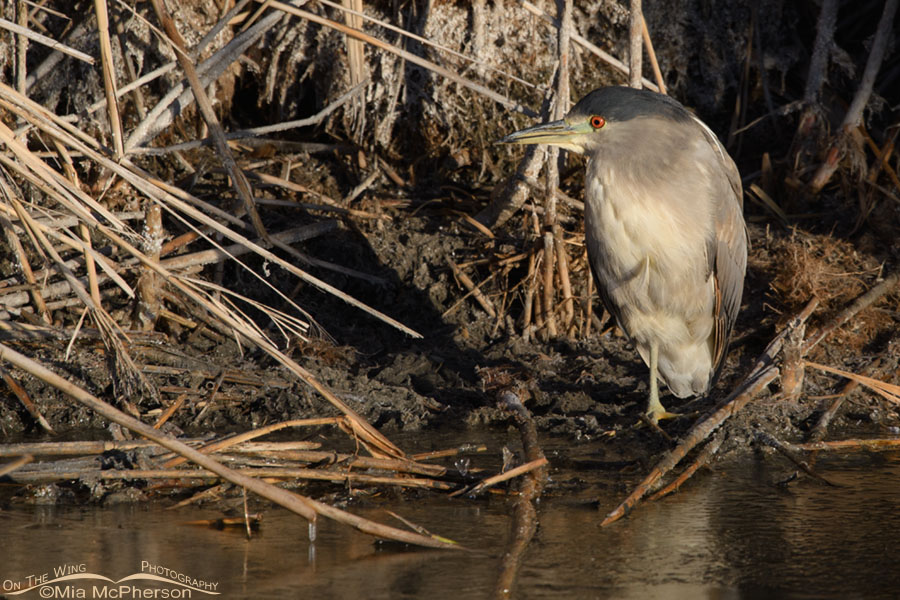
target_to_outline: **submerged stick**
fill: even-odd
[[[710,443],[706,445],[693,463],[673,481],[668,485],[651,496],[648,500],[653,501],[658,500],[665,496],[678,491],[683,484],[698,470],[709,463],[720,447],[724,437],[720,431]]]
[[[426,478],[418,478],[374,475],[348,472],[340,472],[318,469],[283,467],[228,467],[232,473],[253,478],[280,479],[341,482],[357,485],[392,485],[445,491],[453,489],[455,485],[450,483]],[[65,470],[48,469],[42,470],[19,471],[8,476],[14,481],[22,483],[44,483],[75,480],[83,478],[93,478],[109,481],[117,480],[160,479],[184,479],[213,480],[224,479],[234,482],[231,478],[203,469],[149,469],[119,470],[115,469],[101,470],[98,464],[97,468]]]
[[[757,375],[754,379],[745,381],[715,413],[693,428],[685,439],[674,449],[666,454],[628,497],[601,522],[601,527],[606,526],[618,520],[630,512],[661,478],[675,466],[698,444],[705,439],[726,420],[741,409],[779,375],[778,367],[770,366]]]
[[[525,552],[537,529],[538,521],[535,503],[540,497],[548,475],[546,466],[541,466],[536,470],[530,471],[521,482],[513,507],[512,528],[506,552],[501,561],[501,568],[495,587],[495,596],[499,598],[509,598],[512,594],[512,589],[519,572]],[[508,410],[512,411],[523,442],[523,448],[528,464],[546,463],[546,459],[538,442],[535,425],[530,413],[522,403],[518,393],[508,389],[499,395],[498,403]],[[566,7],[572,8],[569,0]]]
[[[894,438],[887,439],[854,439],[830,441],[822,441],[798,444],[785,444],[788,448],[805,451],[827,451],[836,452],[866,450],[892,451],[900,447],[900,439]]]

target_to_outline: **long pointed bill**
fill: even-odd
[[[549,144],[559,146],[578,153],[583,153],[584,149],[583,142],[585,136],[591,132],[591,126],[587,123],[570,124],[563,120],[559,120],[517,131],[499,140],[498,143],[511,144]]]

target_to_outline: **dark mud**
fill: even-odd
[[[647,369],[624,336],[612,326],[585,339],[529,340],[485,313],[471,297],[460,302],[466,291],[455,281],[446,260],[478,257],[485,249],[485,237],[449,214],[452,205],[426,205],[388,212],[389,221],[358,221],[306,246],[304,252],[383,279],[376,284],[324,271],[312,272],[421,333],[423,339],[414,339],[355,308],[305,285],[295,288],[294,299],[319,326],[312,341],[290,347],[292,357],[384,433],[440,431],[506,427],[510,414],[497,406],[487,373],[503,373],[520,385],[539,431],[569,438],[573,444],[601,440],[607,459],[647,464],[671,443],[639,422],[647,395]],[[172,330],[136,339],[131,353],[168,402],[179,389],[194,394],[168,425],[173,433],[223,431],[261,426],[281,420],[337,414],[331,406],[265,356],[224,337]],[[784,320],[772,310],[765,287],[776,275],[762,268],[776,238],[791,238],[752,225],[753,253],[734,343],[717,386],[708,397],[684,401],[663,395],[668,407],[686,415],[663,426],[675,440],[738,384]],[[727,424],[723,454],[748,452],[757,429],[788,440],[804,439],[830,401],[813,397],[833,394],[842,384],[839,379],[808,374],[804,395],[790,403],[778,398],[778,382]],[[59,358],[66,341],[40,345],[37,355],[81,385],[109,399],[118,393],[102,344],[86,333],[67,362]],[[850,428],[874,435],[899,430],[898,412],[870,392],[855,392],[832,424],[832,432]],[[60,431],[105,427],[104,421],[43,384],[26,378],[24,382],[47,419]],[[895,334],[885,331],[870,338],[867,353],[840,343],[824,343],[820,359],[852,369],[879,356],[886,372],[896,369]],[[10,402],[0,409],[5,432],[36,433],[37,427],[26,412]],[[156,399],[130,398],[145,415],[159,414],[163,406]],[[249,384],[220,378],[226,368],[256,379]],[[270,278],[285,289],[294,284],[286,274],[272,273]],[[849,327],[860,330],[873,311],[863,312]],[[225,280],[243,275],[226,270]],[[159,367],[170,367],[172,372],[158,375]],[[217,384],[215,400],[207,398]]]

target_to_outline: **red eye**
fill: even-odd
[[[605,124],[605,119],[599,115],[591,116],[590,124],[594,129],[598,129],[602,128]]]

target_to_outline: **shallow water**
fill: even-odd
[[[623,497],[594,470],[553,470],[551,476],[558,483],[577,477],[587,483],[575,497],[557,492],[541,500],[539,530],[528,551],[513,594],[518,598],[900,598],[900,454],[820,457],[820,472],[842,487],[831,487],[807,478],[783,488],[774,484],[788,469],[777,457],[749,459],[739,464],[717,465],[714,472],[701,473],[678,493],[658,502],[644,504],[630,517],[604,529],[598,527],[603,515]],[[112,508],[12,507],[0,513],[0,592],[7,594],[60,566],[117,580],[161,566],[195,580],[192,584],[215,583],[220,598],[483,598],[492,596],[509,527],[508,506],[502,497],[456,500],[428,494],[426,500],[383,499],[348,508],[355,513],[396,525],[384,510],[392,510],[433,532],[480,550],[480,554],[382,547],[367,536],[323,520],[318,524],[315,543],[310,543],[307,522],[281,509],[267,509],[260,530],[248,541],[241,530],[220,530],[184,525],[187,520],[221,517],[217,511],[193,508],[170,511],[144,504]],[[131,583],[145,592],[161,586],[144,580],[113,584],[94,579],[61,582],[9,598],[77,597],[81,588],[88,597],[135,597],[134,589],[117,596],[108,591]],[[588,502],[599,495],[601,511]],[[193,598],[216,598],[196,590]]]

